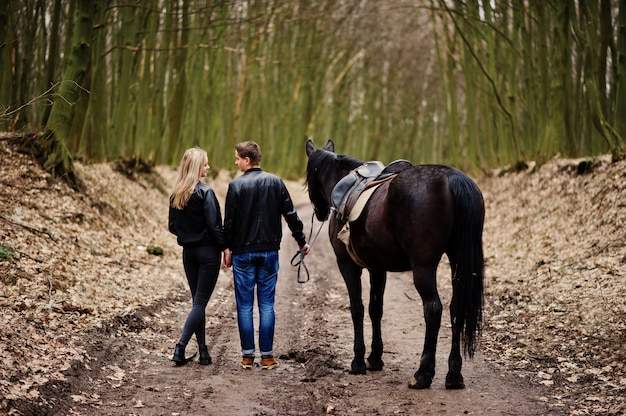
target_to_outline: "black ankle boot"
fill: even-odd
[[[180,344],[181,343],[176,343],[174,354],[172,360],[173,361],[175,362],[177,366],[183,365],[188,361],[185,357],[185,346]]]
[[[208,349],[206,345],[199,347],[199,364],[202,365],[207,365],[211,364],[212,360],[210,355],[209,354]]]

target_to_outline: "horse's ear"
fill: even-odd
[[[313,153],[315,151],[315,147],[311,139],[308,139],[306,143],[306,153],[309,158]]]
[[[324,149],[331,152],[334,152],[335,150],[334,144],[332,140],[330,138],[324,148]]]

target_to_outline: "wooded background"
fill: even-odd
[[[556,155],[578,157],[610,152],[619,159],[626,149],[626,0],[483,0],[249,0],[243,1],[157,0],[117,1],[66,0],[6,0],[0,3],[0,130],[32,135],[48,169],[63,174],[71,173],[72,160],[105,161],[130,158],[154,164],[177,164],[185,148],[197,145],[207,150],[213,169],[233,169],[233,145],[242,140],[256,140],[264,150],[263,167],[288,178],[302,178],[305,167],[304,141],[310,136],[320,146],[332,137],[339,152],[365,160],[408,159],[415,163],[446,163],[474,172],[527,160],[545,161]]]

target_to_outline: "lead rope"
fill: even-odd
[[[292,258],[290,262],[292,266],[297,267],[297,283],[307,283],[310,279],[310,274],[308,268],[305,263],[305,249],[301,249],[303,250],[298,250]],[[309,247],[312,251],[313,246],[319,235],[321,231],[323,225],[325,221],[322,221],[315,236],[312,241],[311,238],[313,233],[315,212],[312,215],[311,224],[308,242],[310,240]],[[301,269],[303,266],[306,273],[306,280],[301,280]],[[299,259],[295,264],[294,262],[298,257],[299,255]]]

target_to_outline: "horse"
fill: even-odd
[[[426,327],[424,344],[418,369],[408,383],[410,388],[419,389],[430,388],[435,372],[436,345],[441,322],[442,306],[437,289],[436,272],[443,253],[447,255],[451,268],[453,292],[450,304],[452,339],[445,385],[446,389],[461,389],[465,387],[462,373],[461,340],[465,357],[473,358],[482,326],[484,262],[482,240],[485,211],[482,193],[474,181],[463,172],[446,165],[412,165],[389,180],[380,183],[356,220],[349,221],[351,255],[346,244],[337,237],[345,222],[338,217],[332,205],[332,191],[339,181],[364,163],[349,156],[335,153],[334,143],[329,139],[324,148],[317,149],[309,138],[306,143],[307,164],[306,175],[306,186],[315,216],[320,222],[329,219],[329,238],[335,254],[338,267],[347,287],[354,330],[354,357],[351,363],[350,375],[383,370],[381,324],[387,272],[412,271],[414,285],[422,300]],[[361,296],[361,278],[364,267],[369,271],[370,279],[369,313],[372,325],[371,351],[366,361],[363,328],[364,308]]]

